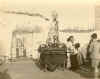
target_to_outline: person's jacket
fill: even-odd
[[[90,56],[91,58],[96,59],[100,59],[100,42],[96,41],[98,40],[93,40],[93,41],[90,46],[89,51],[91,55]]]

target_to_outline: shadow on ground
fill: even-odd
[[[12,79],[8,72],[7,73],[8,70],[3,71],[5,72],[0,72],[0,79]]]
[[[100,79],[100,71],[99,73],[95,73],[92,71],[91,70],[89,65],[83,65],[77,70],[72,72],[79,74],[82,78],[87,79],[95,79],[93,78],[98,77]],[[39,61],[38,62],[36,59],[35,64],[39,69],[41,69],[39,62]]]
[[[80,67],[81,68],[76,71],[74,71],[75,73],[80,74],[80,76],[86,79],[94,79],[96,77],[100,79],[100,72],[96,73],[95,74],[93,70],[91,71],[90,67],[88,65],[84,65]]]

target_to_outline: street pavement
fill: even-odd
[[[67,70],[62,71],[64,70],[57,70],[53,72],[49,72],[49,71],[44,72],[37,67],[35,63],[31,60],[27,59],[29,60],[19,60],[15,62],[10,63],[6,65],[8,69],[8,72],[7,72],[9,75],[11,77],[6,79],[90,79],[85,77],[82,76],[78,73]]]

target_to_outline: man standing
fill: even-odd
[[[97,71],[98,73],[98,68],[100,61],[100,42],[97,41],[97,35],[98,34],[94,33],[91,35],[92,43],[91,42],[90,46],[89,50],[92,63],[92,67],[96,73]]]

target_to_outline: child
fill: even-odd
[[[71,70],[77,70],[79,65],[78,66],[78,61],[77,56],[79,51],[80,43],[76,43],[74,46],[74,51],[71,55],[70,57],[71,63]]]

